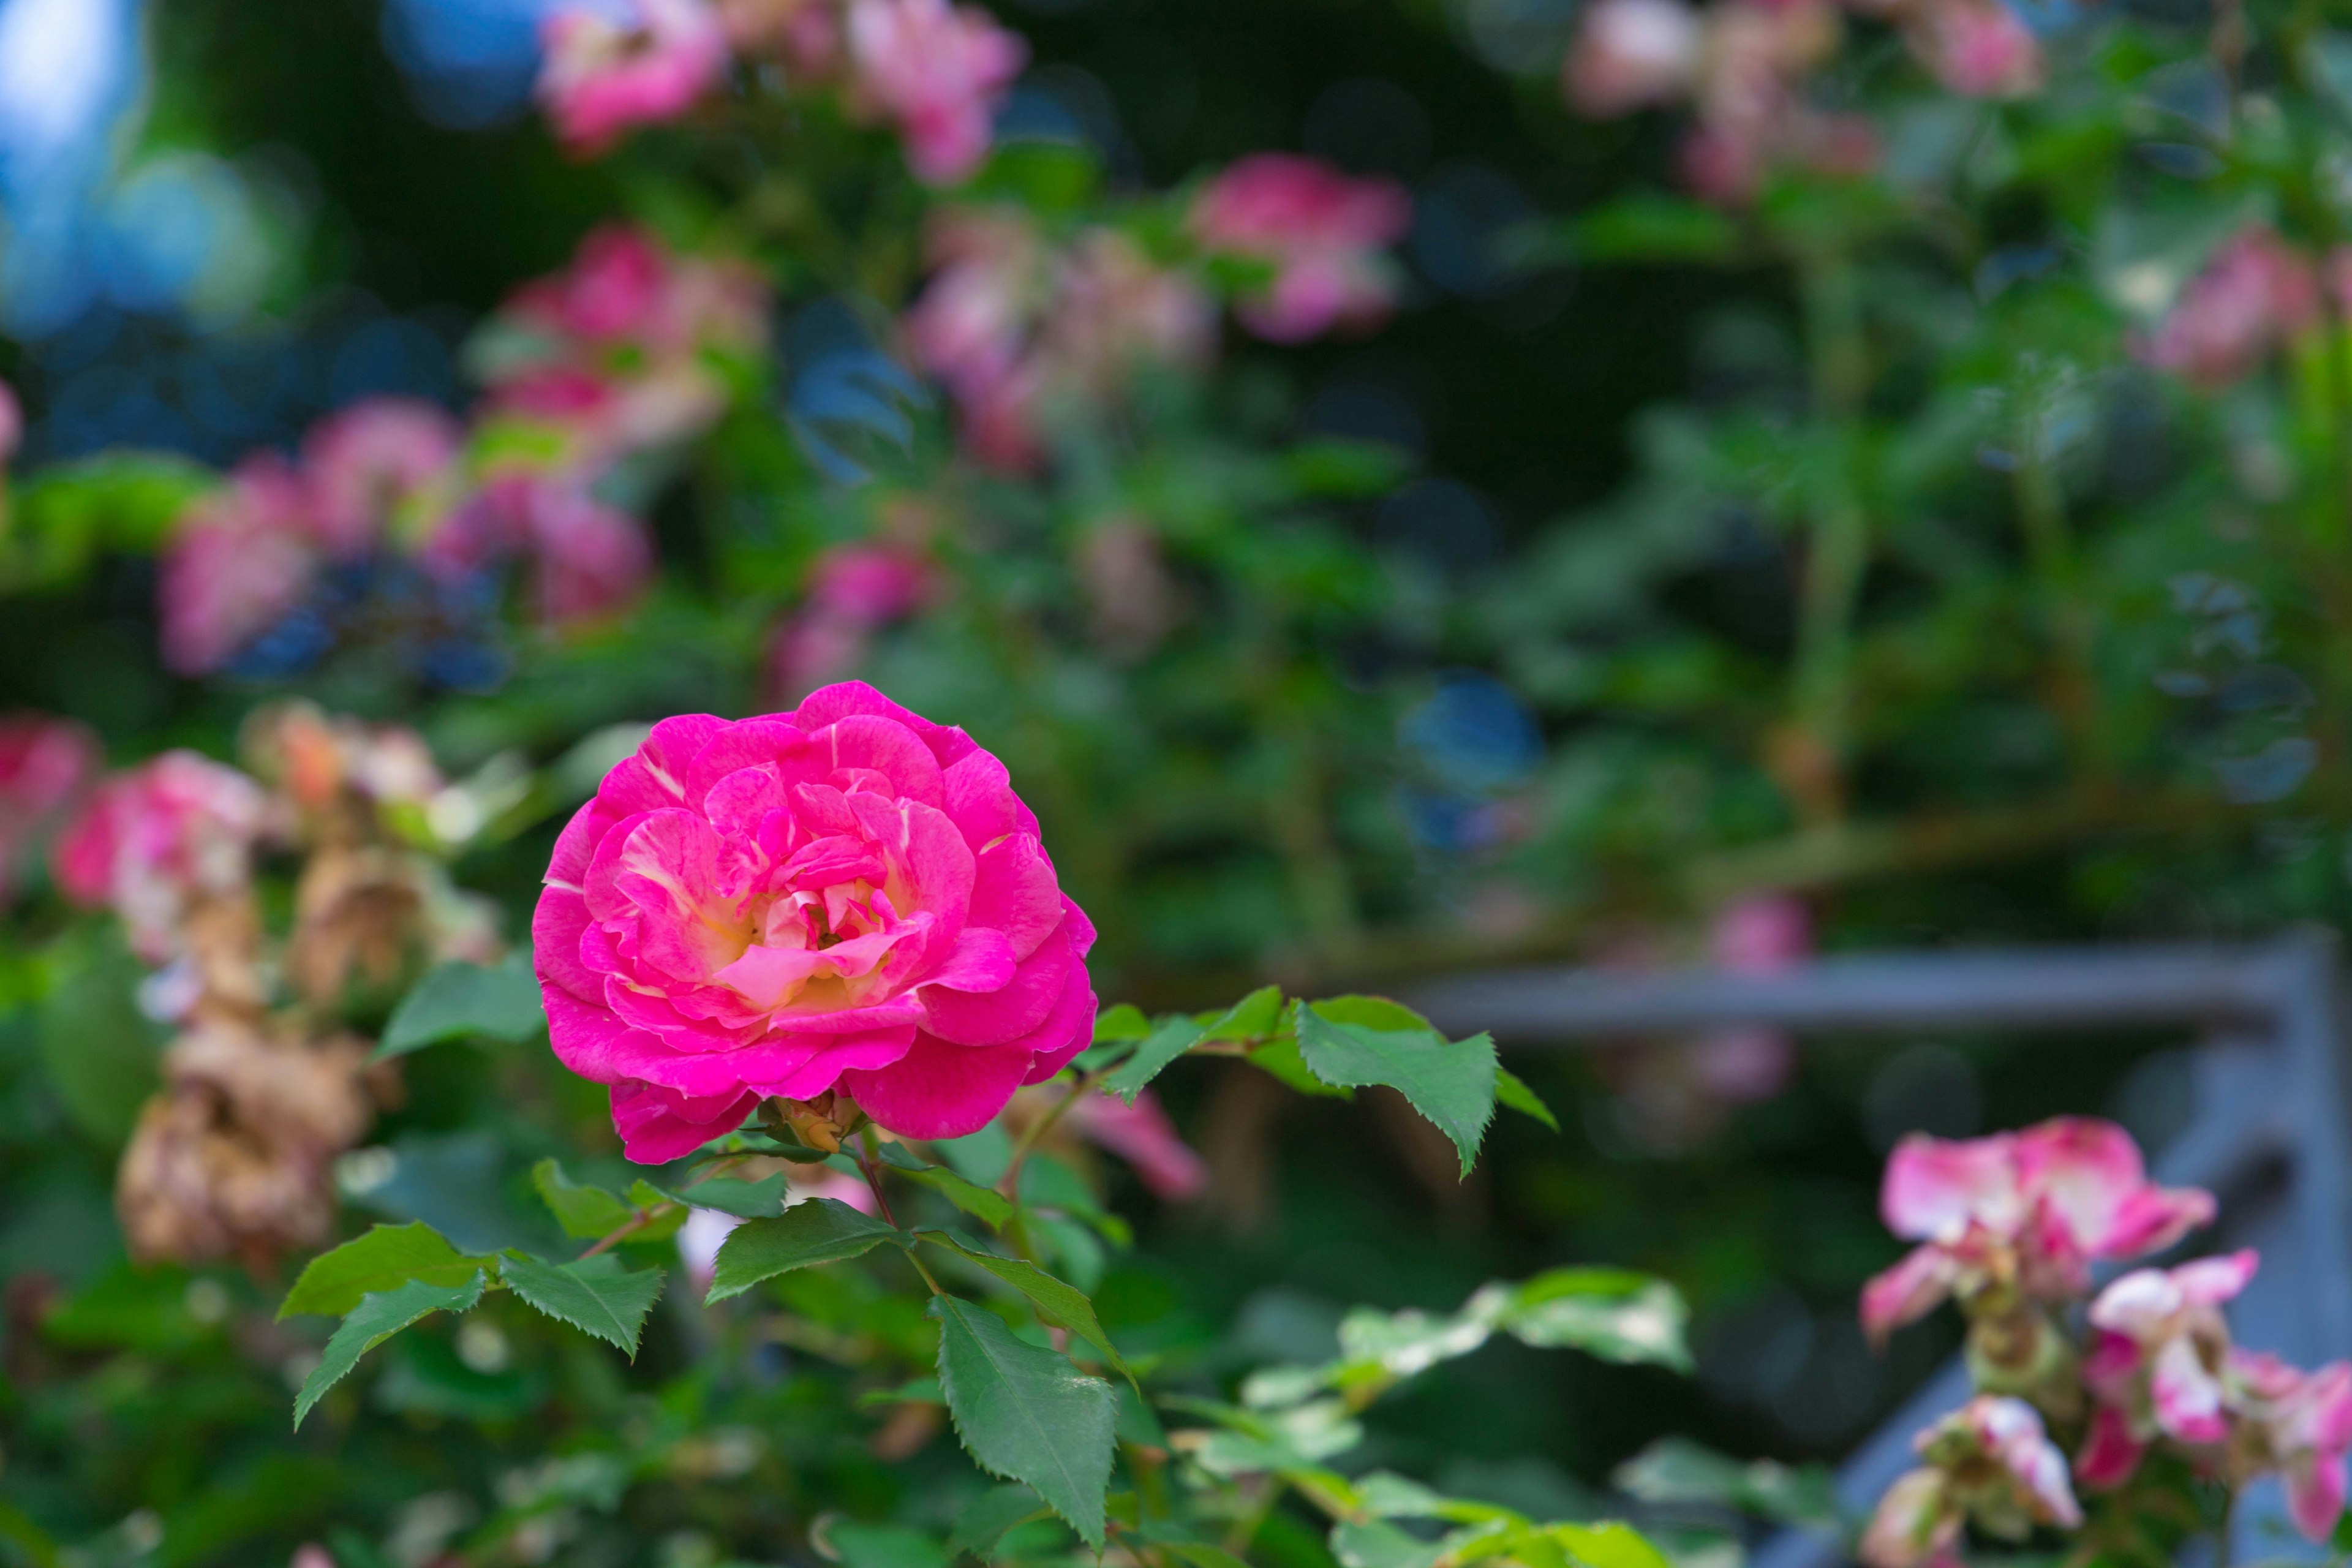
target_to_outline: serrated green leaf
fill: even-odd
[[[476,1272],[497,1273],[495,1258],[462,1253],[425,1222],[419,1221],[399,1226],[377,1224],[366,1233],[311,1259],[296,1279],[277,1313],[280,1320],[295,1314],[341,1316],[355,1310],[365,1296],[385,1292],[415,1280],[443,1289],[458,1286]]]
[[[718,1178],[675,1189],[646,1186],[675,1204],[711,1209],[747,1220],[773,1217],[782,1213],[788,1194],[786,1177],[779,1172],[763,1179],[750,1182],[729,1178]]]
[[[1132,1105],[1140,1092],[1161,1071],[1204,1037],[1202,1026],[1181,1015],[1160,1025],[1138,1047],[1131,1057],[1102,1080],[1101,1089]]]
[[[1686,1371],[1693,1365],[1685,1338],[1688,1311],[1679,1293],[1664,1282],[1621,1270],[1569,1268],[1548,1271],[1521,1284],[1496,1324],[1527,1343],[1540,1348],[1577,1348],[1605,1360],[1628,1363],[1658,1363]]]
[[[1113,1368],[1132,1380],[1132,1374],[1101,1327],[1090,1299],[1075,1287],[1025,1260],[1001,1258],[967,1247],[948,1233],[928,1229],[914,1233],[921,1239],[956,1253],[1020,1290],[1047,1323],[1069,1331],[1097,1350]]]
[[[904,1242],[903,1233],[835,1199],[814,1197],[795,1205],[779,1217],[751,1220],[732,1230],[719,1248],[707,1303],[730,1298],[777,1274],[857,1257],[886,1241]]]
[[[1560,1127],[1556,1116],[1538,1096],[1518,1077],[1497,1066],[1496,1077],[1496,1098],[1497,1105],[1514,1110],[1538,1121],[1557,1134]]]
[[[294,1426],[298,1429],[309,1412],[332,1385],[350,1373],[366,1351],[428,1315],[442,1310],[463,1312],[478,1301],[484,1288],[484,1275],[477,1269],[463,1283],[450,1288],[415,1279],[391,1290],[365,1295],[327,1342],[320,1361],[305,1380],[294,1405]]]
[[[1418,1016],[1381,998],[1350,998],[1302,1005],[1295,1013],[1300,1057],[1307,1070],[1325,1084],[1352,1088],[1383,1085],[1396,1089],[1456,1146],[1463,1176],[1467,1177],[1496,1103],[1497,1064],[1492,1037],[1483,1033],[1452,1044],[1424,1024],[1417,1028],[1399,1026],[1399,1020]]]
[[[488,967],[453,961],[437,965],[398,1005],[385,1026],[373,1059],[389,1059],[446,1040],[478,1036],[515,1044],[533,1039],[546,1026],[540,990],[528,951],[519,950],[496,965]]]
[[[953,1296],[933,1296],[927,1311],[941,1326],[938,1373],[959,1436],[977,1464],[992,1474],[1027,1484],[1097,1552],[1106,1543],[1105,1506],[1113,1455],[1115,1400],[1111,1384],[1080,1373],[1065,1356],[1019,1342],[993,1313]]]
[[[568,1323],[620,1348],[634,1361],[645,1318],[662,1290],[666,1272],[658,1268],[629,1272],[608,1254],[560,1265],[531,1258],[509,1257],[503,1266],[503,1279],[518,1297],[545,1315]]]
[[[1204,1027],[1202,1037],[1213,1040],[1242,1040],[1270,1036],[1280,1028],[1285,1002],[1279,986],[1267,985],[1249,994]]]
[[[532,1169],[532,1184],[567,1237],[583,1239],[598,1239],[611,1233],[635,1217],[635,1206],[604,1188],[572,1181],[553,1156],[539,1160]]]
[[[1097,1016],[1093,1035],[1093,1041],[1097,1045],[1117,1041],[1132,1041],[1144,1039],[1152,1030],[1146,1015],[1131,1004],[1119,1004],[1101,1011]]]
[[[885,1143],[881,1147],[883,1162],[910,1180],[937,1190],[959,1209],[992,1228],[1002,1228],[1013,1216],[1015,1205],[1010,1199],[992,1188],[980,1185],[951,1169],[925,1163],[898,1145]]]
[[[1296,1091],[1312,1096],[1352,1100],[1353,1089],[1328,1084],[1318,1079],[1307,1067],[1295,1037],[1285,1036],[1247,1052],[1244,1059]]]
[[[1052,1511],[1027,1486],[1006,1484],[989,1489],[963,1508],[946,1543],[950,1554],[968,1554],[985,1562],[992,1558],[999,1540],[1012,1529],[1052,1516]]]

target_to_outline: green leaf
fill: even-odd
[[[927,1229],[916,1233],[919,1238],[954,1252],[1010,1284],[1026,1297],[1046,1322],[1072,1332],[1100,1352],[1107,1362],[1132,1382],[1133,1375],[1100,1326],[1090,1298],[1075,1287],[1024,1260],[1000,1258],[966,1246],[946,1232]]]
[[[1616,1469],[1611,1479],[1622,1491],[1643,1501],[1665,1505],[1709,1504],[1730,1507],[1783,1522],[1835,1530],[1840,1521],[1831,1474],[1822,1466],[1790,1467],[1772,1460],[1739,1461],[1680,1436],[1658,1439]]]
[[[532,1166],[532,1184],[567,1237],[595,1240],[610,1234],[636,1216],[636,1207],[609,1190],[572,1181],[557,1159],[547,1156]]]
[[[634,1361],[646,1316],[661,1292],[666,1274],[659,1268],[629,1273],[608,1254],[556,1266],[534,1258],[509,1256],[503,1265],[504,1280],[516,1295],[538,1310],[617,1346]]]
[[[1556,1134],[1561,1130],[1557,1117],[1522,1079],[1497,1066],[1496,1077],[1496,1099],[1498,1105],[1514,1110],[1540,1122]]]
[[[786,1177],[781,1172],[758,1181],[716,1178],[677,1189],[650,1188],[675,1204],[711,1209],[744,1219],[774,1217],[782,1213],[787,1195]]]
[[[995,1314],[953,1296],[934,1296],[927,1310],[941,1328],[938,1373],[959,1437],[982,1469],[1027,1484],[1098,1552],[1106,1542],[1105,1503],[1112,1465],[1115,1399],[1111,1384],[1080,1373],[1066,1357],[1017,1341]]]
[[[1627,1271],[1601,1268],[1564,1268],[1537,1276],[1519,1286],[1497,1325],[1533,1347],[1580,1349],[1601,1359],[1626,1363],[1658,1363],[1686,1371],[1693,1365],[1685,1337],[1688,1313],[1679,1292],[1663,1281]]]
[[[1654,195],[1633,195],[1587,210],[1567,232],[1570,247],[1579,258],[1588,261],[1662,261],[1712,262],[1727,260],[1738,251],[1741,235],[1736,223],[1716,209],[1688,199]]]
[[[994,1487],[977,1497],[962,1510],[946,1543],[950,1554],[968,1554],[983,1562],[990,1561],[1001,1538],[1014,1528],[1052,1516],[1052,1512],[1029,1487],[1009,1484]]]
[[[1244,1059],[1296,1091],[1312,1096],[1353,1100],[1351,1089],[1332,1086],[1318,1079],[1307,1067],[1296,1037],[1286,1036],[1247,1052]]]
[[[476,1272],[497,1273],[496,1259],[462,1253],[427,1224],[419,1221],[399,1226],[377,1224],[366,1233],[311,1259],[298,1278],[278,1310],[278,1318],[307,1313],[339,1317],[355,1310],[365,1296],[385,1292],[414,1280],[446,1289],[458,1286]]]
[[[1131,1004],[1120,1004],[1102,1011],[1097,1017],[1093,1039],[1097,1045],[1118,1041],[1134,1041],[1145,1038],[1152,1031],[1147,1016]]]
[[[1423,1542],[1383,1520],[1343,1521],[1333,1528],[1329,1539],[1332,1552],[1343,1568],[1431,1568],[1445,1552],[1442,1542]]]
[[[1202,1038],[1235,1041],[1272,1036],[1280,1028],[1285,1002],[1278,986],[1267,985],[1249,994],[1204,1028]]]
[[[546,1026],[539,985],[527,951],[519,950],[495,966],[487,967],[454,961],[436,965],[399,1004],[387,1023],[373,1057],[380,1061],[450,1039],[480,1036],[509,1043],[522,1043],[534,1037]]]
[[[1594,1524],[1556,1523],[1548,1526],[1546,1531],[1586,1568],[1672,1568],[1669,1561],[1660,1550],[1633,1527],[1622,1522],[1612,1521]]]
[[[1179,1016],[1160,1025],[1142,1043],[1127,1061],[1106,1077],[1100,1086],[1104,1091],[1116,1094],[1131,1107],[1142,1090],[1158,1074],[1204,1037],[1202,1027],[1189,1018]]]
[[[904,1242],[903,1233],[835,1199],[814,1197],[793,1205],[779,1217],[751,1220],[734,1229],[720,1246],[707,1303],[730,1298],[779,1273],[858,1257],[885,1241]]]
[[[159,1062],[170,1032],[142,1014],[135,1001],[144,971],[111,928],[90,942],[76,941],[64,950],[61,981],[44,999],[38,1018],[40,1055],[58,1098],[77,1128],[108,1148],[119,1147],[131,1133],[149,1096],[160,1085]]]
[[[842,1521],[835,1523],[824,1533],[846,1568],[948,1568],[949,1555],[935,1537],[910,1526],[888,1524],[865,1524]]]
[[[437,1310],[463,1312],[478,1301],[484,1288],[484,1275],[477,1269],[460,1285],[444,1286],[415,1279],[391,1290],[365,1295],[328,1341],[320,1361],[305,1380],[294,1405],[294,1425],[296,1429],[327,1391],[354,1368],[362,1355],[380,1342]]]
[[[1299,1051],[1306,1068],[1323,1083],[1351,1088],[1383,1085],[1399,1089],[1420,1113],[1447,1135],[1458,1151],[1462,1175],[1468,1175],[1496,1105],[1497,1065],[1493,1039],[1484,1033],[1451,1044],[1407,1009],[1381,998],[1345,997],[1300,1006],[1296,1015]]]
[[[945,1167],[927,1165],[890,1145],[884,1145],[885,1161],[907,1178],[940,1192],[957,1208],[992,1228],[1002,1228],[1013,1216],[1016,1205],[1000,1192],[979,1184]]]

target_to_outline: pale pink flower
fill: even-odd
[[[1265,152],[1240,160],[1211,181],[1192,204],[1189,222],[1195,237],[1206,250],[1269,264],[1275,271],[1271,283],[1238,302],[1235,312],[1251,331],[1271,341],[1296,343],[1340,327],[1359,331],[1383,321],[1392,308],[1396,288],[1382,253],[1412,226],[1412,203],[1404,189],[1390,180],[1356,180],[1311,157]]]
[[[2311,258],[2263,225],[2242,229],[2215,254],[2151,333],[2138,335],[2132,346],[2142,361],[2203,386],[2219,387],[2244,378],[2271,354],[2316,322],[2321,306],[2318,279]]]
[[[183,675],[202,675],[224,664],[252,638],[277,623],[301,603],[326,553],[310,511],[308,492],[299,476],[274,453],[249,458],[231,473],[226,485],[196,500],[180,519],[163,550],[159,579],[163,657],[167,667]]]
[[[2241,1293],[2259,1261],[2252,1250],[2200,1259],[2171,1269],[2136,1269],[2112,1281],[2089,1307],[2089,1321],[2099,1335],[2084,1364],[2084,1382],[2103,1405],[2119,1410],[2127,1418],[2124,1431],[2101,1431],[2090,1449],[2093,1474],[2105,1481],[2119,1468],[2127,1475],[2123,1438],[2144,1444],[2159,1434],[2190,1446],[2220,1444],[2230,1433],[2222,1375],[2230,1344],[2220,1306]]]
[[[189,910],[203,900],[239,892],[250,883],[252,851],[268,826],[267,800],[258,785],[245,773],[189,751],[174,750],[105,781],[52,848],[52,872],[61,891],[79,904],[110,907],[125,921],[132,949],[150,963],[164,963],[176,954],[179,934]]]
[[[1992,1285],[2013,1285],[2028,1299],[2056,1302],[2087,1291],[2092,1262],[2120,1261],[2160,1250],[2212,1216],[2215,1202],[2200,1190],[2159,1188],[2147,1182],[2139,1149],[2119,1126],[2093,1119],[2060,1118],[2022,1131],[1956,1143],[1916,1134],[1905,1140],[1889,1161],[1881,1194],[1881,1215],[1896,1236],[1922,1243],[1910,1256],[1865,1285],[1862,1305],[1863,1324],[1876,1338],[1923,1315],[1953,1293],[1966,1300]]]
[[[1915,1446],[1927,1464],[1897,1479],[1885,1495],[1862,1541],[1859,1555],[1870,1568],[1914,1568],[1957,1562],[1954,1548],[1965,1521],[2004,1539],[2021,1542],[2036,1526],[2079,1527],[2084,1518],[2069,1482],[2065,1459],[2048,1436],[2038,1411],[2021,1400],[2000,1395],[1979,1395],[1916,1436]]]
[[[1179,1202],[1199,1195],[1207,1186],[1209,1173],[1200,1155],[1184,1142],[1154,1095],[1148,1089],[1140,1091],[1132,1106],[1109,1092],[1084,1094],[1066,1114],[1077,1133],[1127,1161],[1148,1189],[1160,1198]]]
[[[853,93],[869,110],[893,121],[902,137],[909,167],[919,179],[934,185],[955,184],[977,169],[991,147],[994,110],[1026,62],[1027,45],[977,5],[950,6],[947,0],[850,0],[846,29]]]
[[[0,716],[0,903],[12,896],[18,873],[100,767],[101,760],[96,739],[84,725],[42,713],[19,712]]]
[[[306,1542],[297,1548],[289,1563],[289,1568],[338,1568],[334,1559],[325,1548],[314,1542]]]
[[[1687,94],[1697,81],[1706,31],[1698,12],[1683,0],[1597,0],[1588,9],[1563,67],[1563,88],[1572,104],[1582,113],[1598,118],[1612,118],[1643,107],[1673,101]]]
[[[1090,1041],[1096,1003],[1085,963],[1094,928],[1066,896],[1003,764],[961,731],[927,721],[859,683],[814,692],[792,711],[734,723],[701,715],[668,719],[607,777],[559,837],[533,925],[533,949],[558,1058],[578,1074],[612,1087],[613,1115],[632,1160],[664,1163],[735,1128],[762,1097],[803,1100],[843,1091],[878,1125],[909,1138],[957,1137],[986,1124],[1023,1083],[1048,1079]]]
[[[2352,1363],[2336,1361],[2306,1374],[2267,1354],[2231,1351],[2226,1370],[2232,1406],[2253,1429],[2261,1456],[2283,1472],[2291,1518],[2310,1540],[2325,1542],[2331,1538],[2346,1507],[2347,1451],[2352,1451]]]
[[[457,422],[438,406],[418,399],[386,396],[358,401],[314,426],[305,437],[302,458],[311,520],[323,546],[339,554],[363,553],[381,539],[388,521],[414,500],[431,492],[446,479],[456,462],[465,433]]]
[[[706,0],[632,0],[633,22],[617,23],[600,6],[557,10],[541,22],[541,40],[546,54],[535,90],[561,141],[575,154],[601,153],[635,126],[667,121],[685,114],[726,71],[729,59],[726,34]]]
[[[2013,99],[2036,91],[2045,83],[2043,53],[2032,32],[2004,0],[1928,0],[1906,31],[1912,43],[1939,83],[1952,92],[1976,98]]]

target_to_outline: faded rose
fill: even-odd
[[[961,1136],[988,1122],[1022,1084],[1047,1079],[1089,1041],[1096,1005],[1085,963],[1094,928],[1066,896],[1003,764],[960,730],[932,724],[857,682],[815,691],[791,712],[733,722],[699,714],[666,720],[604,783],[559,838],[534,923],[534,947],[556,1054],[574,1072],[611,1086],[614,1116],[632,1160],[666,1162],[737,1127],[761,1098],[804,1100],[839,1089],[883,1128],[914,1138]]]

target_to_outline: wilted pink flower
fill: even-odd
[[[1705,28],[1698,12],[1682,0],[1599,0],[1588,8],[1563,68],[1563,87],[1574,107],[1588,115],[1605,119],[1681,98],[1696,84],[1705,41]]]
[[[380,539],[388,520],[411,500],[429,491],[446,476],[457,459],[464,434],[457,422],[438,406],[418,399],[385,396],[359,401],[314,426],[304,439],[303,468],[312,523],[324,547],[340,554],[363,552]]]
[[[2216,253],[2152,333],[2141,335],[2133,347],[2142,361],[2207,387],[2225,385],[2251,374],[2268,355],[2313,325],[2320,311],[2319,284],[2311,258],[2263,225],[2242,229]]]
[[[2084,1517],[2070,1487],[2064,1458],[2049,1439],[2039,1414],[2023,1400],[1980,1394],[1918,1436],[1914,1444],[1927,1464],[1895,1480],[1883,1499],[1860,1544],[1859,1556],[1871,1568],[1922,1568],[1928,1563],[1956,1563],[1955,1547],[1963,1523],[1969,1521],[2003,1539],[2023,1540],[2036,1525],[2079,1527]]]
[[[562,142],[573,153],[590,156],[604,151],[635,126],[669,121],[685,113],[726,70],[729,58],[725,32],[706,0],[632,0],[634,25],[615,23],[601,7],[587,6],[554,11],[541,24],[545,57],[535,91]]]
[[[896,124],[903,140],[909,166],[919,180],[940,186],[959,183],[979,167],[992,144],[993,110],[1027,61],[1027,45],[977,5],[950,6],[946,0],[850,0],[846,31],[853,90],[858,100]]]
[[[1295,343],[1339,328],[1363,329],[1383,321],[1393,304],[1394,286],[1381,254],[1412,226],[1412,203],[1404,189],[1390,180],[1354,180],[1314,158],[1265,152],[1242,159],[1210,182],[1193,204],[1189,222],[1198,240],[1209,250],[1270,264],[1275,270],[1270,285],[1238,302],[1235,313],[1255,332],[1272,341]]]
[[[1198,1153],[1184,1142],[1155,1097],[1147,1089],[1140,1091],[1132,1106],[1109,1092],[1084,1094],[1066,1115],[1077,1132],[1126,1161],[1150,1192],[1166,1200],[1182,1201],[1198,1195],[1206,1187],[1209,1171]]]
[[[13,458],[21,443],[24,428],[21,405],[13,389],[4,381],[0,381],[0,468],[5,468]]]
[[[1877,1338],[1925,1314],[1950,1294],[1967,1299],[1993,1285],[2012,1285],[2030,1300],[2062,1300],[2088,1289],[2090,1263],[2123,1260],[2162,1249],[2214,1215],[2211,1194],[2193,1189],[2163,1189],[2148,1184],[2139,1149],[2119,1126],[2094,1119],[2059,1118],[2021,1132],[1957,1142],[1914,1134],[1890,1158],[1881,1194],[1881,1216],[1896,1236],[1924,1244],[1865,1286],[1862,1306],[1863,1325]]]
[[[2283,1472],[2291,1518],[2310,1540],[2324,1542],[2331,1538],[2346,1507],[2347,1451],[2352,1451],[2352,1363],[2336,1362],[2306,1373],[2266,1354],[2231,1351],[2226,1375],[2232,1407],[2249,1426],[2257,1461]]]
[[[100,757],[96,739],[79,723],[33,711],[0,715],[0,902],[12,895],[17,872],[100,766]]]
[[[1046,1079],[1090,1040],[1095,1003],[1084,960],[1094,929],[1066,897],[1002,763],[960,731],[930,723],[859,683],[814,692],[792,712],[736,722],[696,715],[663,721],[635,754],[614,769],[559,838],[534,923],[534,948],[557,1056],[576,1073],[612,1086],[614,1116],[633,1160],[663,1163],[734,1128],[762,1097],[806,1100],[839,1089],[883,1128],[914,1138],[961,1136],[991,1120],[1023,1083]]]
[[[272,453],[248,458],[232,472],[226,486],[196,500],[180,519],[163,550],[159,584],[163,656],[166,666],[181,675],[203,675],[226,662],[250,639],[277,623],[300,604],[325,553],[310,516],[306,488],[293,469]]]
[[[2040,44],[2020,16],[2002,0],[1927,0],[1905,32],[1940,85],[1952,92],[1977,98],[2011,99],[2038,90],[2044,82],[2044,60]]]
[[[125,922],[133,950],[152,963],[173,957],[177,934],[188,911],[201,900],[238,892],[250,882],[252,849],[267,825],[267,802],[257,784],[242,773],[186,750],[174,750],[104,782],[52,849],[52,873],[64,894],[84,906],[110,906]]]

